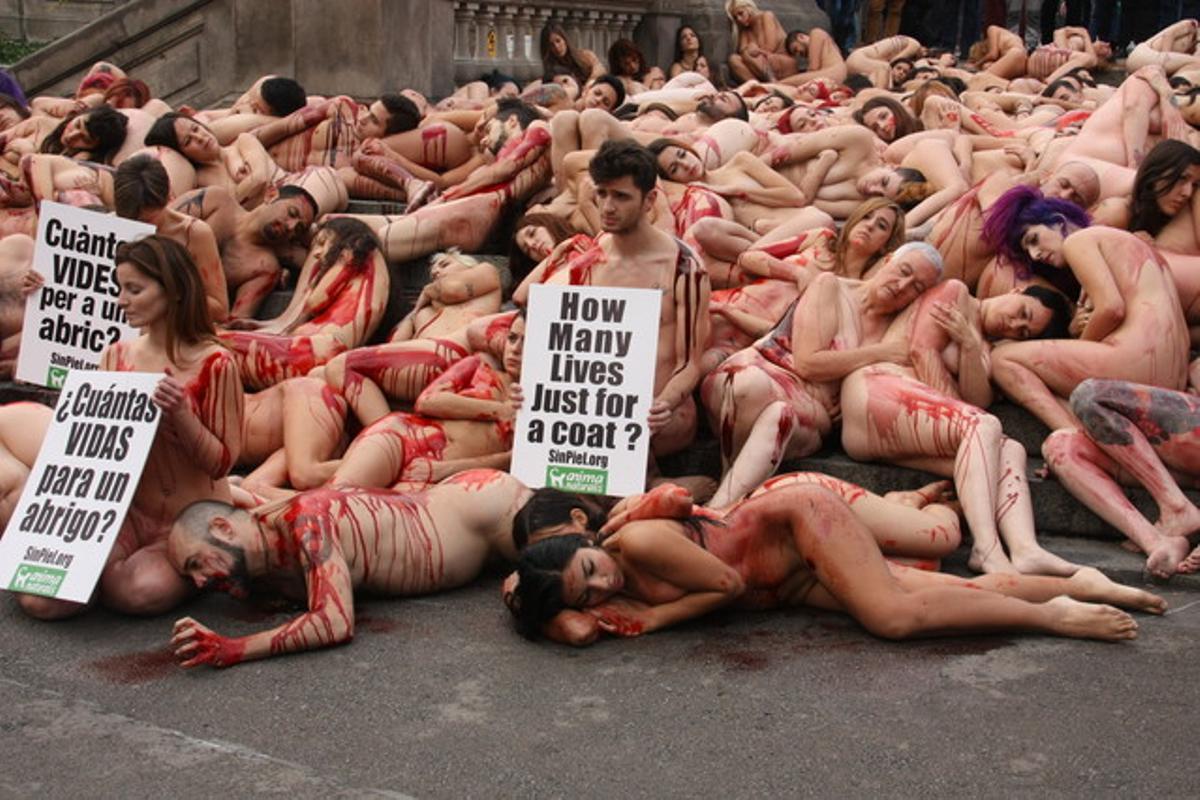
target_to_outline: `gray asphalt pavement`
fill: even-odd
[[[1162,591],[1174,608],[1165,618],[1140,617],[1141,637],[1131,644],[1113,645],[1030,636],[975,637],[894,644],[873,639],[845,617],[814,612],[732,613],[637,640],[607,641],[584,651],[523,641],[510,628],[494,576],[464,591],[425,598],[360,604],[358,639],[348,647],[216,670],[181,671],[164,650],[173,618],[137,621],[100,612],[60,625],[25,620],[6,597],[0,609],[0,797],[409,796],[428,798],[497,797],[1195,797],[1196,720],[1193,703],[1200,674],[1200,580],[1184,578]],[[223,597],[206,597],[185,610],[224,634],[244,633],[279,622],[285,616],[253,610]],[[1111,544],[1060,539],[1051,548],[1129,581],[1138,577],[1138,560]]]

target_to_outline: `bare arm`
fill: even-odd
[[[1089,235],[1084,237],[1072,236],[1064,243],[1064,255],[1072,271],[1081,284],[1082,290],[1092,303],[1093,312],[1079,339],[1090,341],[1101,341],[1114,331],[1125,320],[1126,304],[1113,274],[1111,264],[1098,243]]]
[[[504,399],[502,383],[495,369],[480,355],[474,355],[457,361],[423,390],[414,403],[414,408],[417,413],[441,419],[504,421],[510,420],[513,415],[512,406]]]
[[[847,349],[838,349],[831,346],[842,325],[839,279],[831,273],[823,273],[815,278],[801,299],[794,313],[792,334],[794,371],[802,378],[816,382],[840,380],[855,370],[878,362],[898,360],[895,346],[883,343],[870,344]]]

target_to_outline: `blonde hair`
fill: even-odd
[[[905,215],[899,204],[894,200],[884,197],[874,197],[866,200],[854,209],[839,232],[834,242],[835,272],[840,275],[844,275],[845,260],[849,247],[849,237],[853,228],[870,214],[879,209],[891,209],[896,216],[890,235],[879,251],[869,258],[864,264],[860,275],[847,277],[860,277],[868,272],[885,256],[903,244],[906,236]]]
[[[475,266],[482,262],[472,256],[463,254],[459,248],[453,246],[441,251],[435,253],[430,260],[430,265],[442,258],[449,258],[469,266]]]
[[[755,15],[761,12],[754,0],[726,0],[725,5],[725,12],[731,23],[731,30],[733,39],[732,43],[736,51],[739,28],[734,18],[734,12],[739,8],[744,7],[749,8]]]

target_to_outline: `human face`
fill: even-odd
[[[731,117],[736,115],[740,111],[741,103],[739,99],[734,92],[728,91],[717,92],[711,102],[712,106],[725,117]]]
[[[322,227],[313,237],[308,254],[309,258],[316,261],[323,261],[335,244],[336,239],[336,235],[329,227]]]
[[[848,237],[850,247],[860,253],[871,255],[881,252],[891,236],[897,221],[896,209],[885,207],[874,209],[862,218],[851,230]]]
[[[1172,217],[1179,213],[1190,201],[1200,179],[1200,165],[1190,165],[1185,169],[1183,174],[1164,192],[1157,197],[1157,203],[1160,210],[1165,214]]]
[[[538,261],[545,259],[552,251],[555,245],[554,238],[548,229],[539,225],[526,225],[518,230],[515,237],[518,248],[528,256]]]
[[[566,39],[561,35],[557,33],[551,33],[549,37],[550,48],[552,53],[558,58],[562,58],[566,56],[568,48]]]
[[[449,275],[469,269],[471,265],[457,258],[451,254],[442,254],[432,261],[430,268],[430,276],[433,281]]]
[[[877,305],[889,313],[895,313],[907,307],[926,290],[937,283],[939,279],[938,270],[919,252],[909,252],[899,256],[893,256],[871,280],[869,293]]]
[[[1083,101],[1082,91],[1073,85],[1067,84],[1059,86],[1052,95],[1052,99],[1068,102],[1077,103]]]
[[[699,49],[699,37],[693,29],[686,26],[680,30],[679,41],[681,48],[684,52],[692,52]]]
[[[124,312],[128,323],[131,327],[145,329],[164,319],[168,310],[166,294],[163,286],[156,280],[142,272],[131,263],[123,262],[117,265],[116,274],[119,291],[117,301],[118,305]]]
[[[768,113],[780,111],[784,108],[783,99],[778,96],[773,94],[762,97],[752,108],[757,113]]]
[[[300,197],[291,197],[284,199],[277,199],[267,205],[264,209],[260,233],[264,240],[271,243],[279,243],[299,241],[313,220],[313,212],[307,201]]]
[[[671,146],[666,148],[658,155],[658,164],[663,173],[671,180],[680,183],[688,183],[702,179],[705,174],[705,169],[699,157],[694,153],[682,147]]]
[[[993,339],[1004,339],[1025,340],[1036,336],[1046,329],[1052,318],[1052,311],[1035,298],[1017,291],[984,300],[981,304],[980,311],[981,324],[986,337]]]
[[[602,228],[605,232],[617,234],[629,233],[637,227],[645,214],[650,210],[652,192],[644,194],[634,183],[631,176],[623,175],[619,179],[596,185],[594,192],[595,201],[600,211]]]
[[[224,591],[241,600],[249,595],[249,576],[244,548],[237,543],[223,542],[210,536],[207,540],[198,540],[174,529],[168,541],[168,557],[173,567],[188,580],[192,581],[198,589]],[[232,522],[222,520],[224,529],[232,531]]]
[[[580,88],[579,84],[573,76],[564,74],[554,76],[554,82],[562,86],[566,92],[569,99],[573,101],[579,98]]]
[[[912,71],[912,65],[907,62],[901,62],[891,66],[891,77],[893,86],[899,86],[907,81]]]
[[[746,28],[750,26],[753,19],[753,12],[748,5],[740,5],[735,7],[732,13],[733,20],[740,28]]]
[[[621,591],[624,587],[624,576],[619,566],[611,556],[600,548],[592,547],[586,547],[578,549],[568,562],[562,573],[563,593],[563,601],[570,608],[584,608],[600,604]]]
[[[900,177],[893,169],[886,167],[879,167],[869,171],[857,181],[856,186],[860,194],[864,196],[876,196],[895,197],[900,188],[901,181]]]
[[[512,322],[505,340],[502,362],[505,372],[515,381],[520,379],[522,363],[524,338],[526,326],[525,319],[519,316]]]
[[[809,36],[806,34],[797,34],[789,39],[786,45],[786,49],[789,54],[798,57],[806,55],[809,47]]]
[[[1042,193],[1047,197],[1067,200],[1082,208],[1088,208],[1099,195],[1098,179],[1091,169],[1082,164],[1069,162],[1058,169],[1041,186]]]
[[[1065,267],[1065,258],[1063,254],[1063,244],[1065,237],[1061,228],[1057,225],[1038,224],[1027,227],[1020,239],[1021,246],[1028,254],[1032,260],[1056,267]]]
[[[360,140],[383,137],[385,134],[386,126],[390,118],[390,114],[382,102],[377,100],[369,106],[367,112],[356,121],[356,132]]]
[[[863,124],[874,132],[881,139],[886,142],[891,142],[895,136],[896,121],[895,116],[891,110],[882,106],[877,106],[866,112],[863,117]]]
[[[612,86],[606,83],[597,82],[587,89],[584,98],[584,107],[588,109],[597,108],[610,111],[615,108],[617,99],[616,93]]]
[[[203,125],[193,120],[187,119],[180,119],[175,122],[175,131],[180,151],[190,160],[197,163],[213,163],[220,157],[220,146],[215,136]]]
[[[1181,97],[1179,103],[1179,110],[1185,121],[1194,126],[1200,126],[1200,94],[1193,94]]]
[[[822,129],[825,125],[825,119],[823,115],[814,109],[803,106],[794,106],[788,111],[792,132],[797,133],[810,132]]]
[[[498,154],[507,142],[512,134],[514,126],[508,124],[509,120],[502,121],[493,117],[485,123],[479,141],[480,147],[484,150],[490,152],[494,155]]]
[[[620,67],[623,75],[631,76],[636,75],[641,65],[640,59],[636,55],[630,54],[625,56],[621,60]]]
[[[0,131],[6,130],[20,123],[22,119],[19,113],[11,107],[0,108]]]
[[[99,142],[88,131],[85,125],[85,118],[83,114],[71,119],[64,128],[61,135],[61,141],[65,147],[75,150],[85,150],[96,146]]]

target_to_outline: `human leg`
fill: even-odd
[[[345,399],[339,395],[324,381],[313,378],[298,378],[284,382],[283,425],[284,451],[288,481],[292,487],[302,490],[318,487],[330,479],[340,462],[333,457],[344,434],[347,406]]]
[[[427,339],[419,339],[354,349],[334,358],[324,368],[324,378],[334,390],[341,394],[364,426],[370,425],[390,413],[389,398],[410,402],[433,380],[453,363],[465,355],[467,351],[453,343]]]
[[[1023,446],[1006,436],[1001,442],[1000,475],[998,487],[997,524],[1000,536],[1007,547],[1012,565],[1021,573],[1070,576],[1080,567],[1045,550],[1037,541],[1031,495],[1027,478],[1027,457]]]

